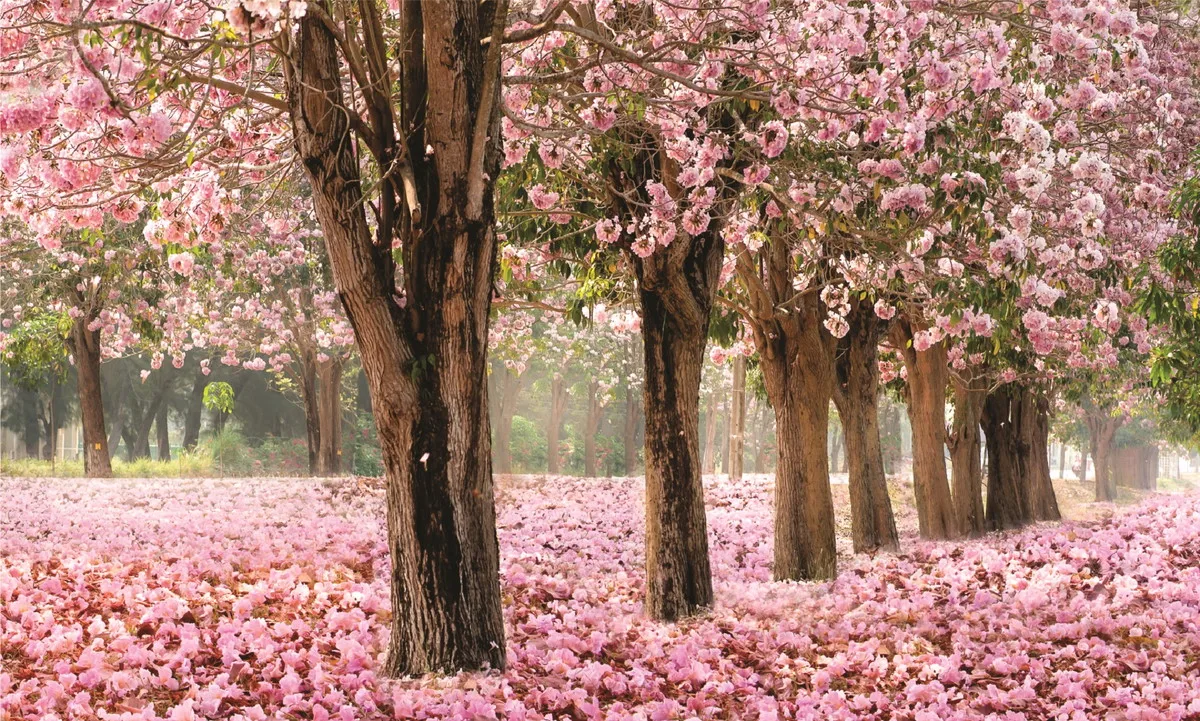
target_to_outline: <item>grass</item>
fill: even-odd
[[[219,475],[209,455],[205,453],[182,453],[168,461],[159,461],[147,458],[128,461],[118,458],[113,460],[113,476],[120,478],[191,477],[199,477]],[[83,460],[58,460],[53,462],[39,459],[0,460],[0,475],[24,477],[84,477]]]

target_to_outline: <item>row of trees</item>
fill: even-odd
[[[18,0],[0,2],[4,208],[14,228],[0,247],[7,277],[59,290],[51,302],[15,303],[20,323],[48,308],[68,315],[91,473],[108,472],[98,361],[147,341],[181,367],[195,350],[220,348],[222,363],[293,371],[308,406],[325,408],[352,342],[367,380],[386,475],[394,618],[387,671],[398,674],[504,665],[487,378],[493,304],[551,305],[576,322],[602,305],[632,314],[640,325],[646,482],[646,612],[671,621],[712,603],[700,443],[701,374],[708,342],[751,347],[776,424],[775,574],[778,579],[831,579],[837,572],[827,438],[831,400],[840,411],[848,454],[856,550],[896,547],[898,539],[886,487],[879,427],[881,368],[901,379],[913,434],[915,497],[924,538],[947,538],[1057,517],[1045,448],[1053,403],[1085,393],[1111,416],[1128,370],[1151,348],[1154,329],[1130,310],[1157,277],[1154,251],[1176,228],[1166,201],[1195,141],[1194,37],[1175,7],[1094,0],[1088,3],[594,2],[258,2],[216,11],[203,1],[162,4],[131,0],[73,9]],[[329,430],[317,413],[307,432],[319,466]],[[603,406],[608,375],[596,362],[588,401]],[[947,473],[945,399],[951,386],[955,403]],[[978,460],[985,437],[989,459],[985,508]],[[554,351],[611,360],[613,347]]]

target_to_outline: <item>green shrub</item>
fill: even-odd
[[[209,458],[215,475],[226,476],[245,475],[253,469],[253,460],[247,442],[240,432],[234,429],[227,427],[206,440],[201,446],[199,452]]]
[[[510,439],[510,448],[512,453],[513,469],[514,473],[544,473],[546,469],[546,439],[543,429],[524,417],[518,415],[513,418],[512,429]]]

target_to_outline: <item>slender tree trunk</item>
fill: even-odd
[[[75,358],[84,448],[84,462],[85,474],[90,477],[107,478],[113,476],[105,425],[100,368],[100,332],[87,329],[93,318],[88,314],[75,319],[72,325],[71,345]]]
[[[1060,480],[1065,480],[1066,445],[1065,442],[1059,442],[1059,476]]]
[[[501,401],[497,410],[497,418],[495,434],[496,446],[494,453],[496,461],[496,472],[502,474],[512,474],[511,432],[519,395],[524,381],[522,377],[505,367],[500,380],[500,393]]]
[[[626,389],[626,408],[624,432],[625,476],[635,476],[638,469],[638,456],[637,431],[641,421],[638,400],[638,394],[630,383]]]
[[[853,540],[856,553],[898,549],[899,542],[884,471],[878,407],[879,389],[878,346],[886,327],[869,304],[857,299],[847,317],[851,330],[837,342],[834,363],[836,378],[832,394],[842,422],[848,464]]]
[[[155,422],[155,426],[157,437],[158,461],[167,461],[171,460],[171,448],[169,430],[169,406],[164,402],[159,408]]]
[[[705,417],[705,432],[702,463],[702,473],[706,475],[712,475],[715,471],[716,460],[715,456],[718,421],[717,399],[715,391],[709,393],[706,404]]]
[[[341,381],[345,363],[339,357],[317,362],[317,378],[319,385],[319,393],[317,405],[319,426],[317,462],[317,474],[323,476],[334,476],[341,473],[342,433]]]
[[[585,476],[590,477],[597,477],[597,448],[596,439],[603,416],[604,410],[599,393],[599,381],[593,380],[589,385],[588,411],[585,423],[584,444]]]
[[[405,101],[399,109],[407,145],[397,148],[389,100],[369,96],[384,167],[404,166],[390,177],[397,188],[409,168],[414,201],[395,202],[405,196],[385,182],[376,238],[367,222],[358,148],[366,146],[352,139],[343,89],[336,37],[311,8],[294,38],[288,38],[287,97],[297,155],[308,176],[338,292],[354,330],[370,393],[386,476],[388,546],[392,561],[392,631],[384,672],[393,676],[505,666],[486,377],[487,330],[496,253],[491,179],[498,174],[499,113],[495,112],[498,81],[485,98],[483,38],[492,34],[493,18],[472,3],[401,3],[397,52]],[[371,71],[382,88],[394,87],[373,3],[363,11]],[[493,141],[474,149],[484,157],[482,176],[473,171],[471,131],[479,117]],[[397,304],[392,232],[403,248],[405,306]],[[468,191],[482,179],[482,210],[468,218]],[[326,0],[318,0],[326,15],[338,16]]]
[[[981,456],[983,440],[980,426],[987,393],[983,378],[969,375],[953,380],[954,402],[954,417],[948,440],[951,458],[953,497],[957,526],[962,533],[972,536],[981,535],[986,529],[986,520],[982,492],[983,481]]]
[[[297,367],[299,391],[304,411],[307,455],[310,475],[320,475],[319,453],[321,444],[320,404],[317,375],[317,365],[314,348],[307,348],[302,351]]]
[[[20,389],[23,418],[23,439],[26,456],[35,460],[39,455],[39,448],[41,436],[41,428],[39,424],[37,407],[40,401],[35,391]]]
[[[729,460],[729,476],[731,481],[739,481],[743,478],[745,446],[744,442],[746,425],[746,357],[740,353],[733,358],[733,375],[731,401],[729,442],[728,456]]]
[[[912,431],[913,461],[913,475],[920,532],[922,538],[933,539],[951,538],[957,535],[953,504],[947,474],[945,458],[946,429],[945,410],[948,370],[945,341],[937,342],[923,352],[912,347],[913,331],[906,319],[894,324],[893,344],[900,349],[907,372],[906,394],[909,420]]]
[[[848,452],[844,450],[845,444],[844,440],[845,432],[844,428],[845,422],[839,411],[839,418],[837,423],[831,423],[830,471],[834,474],[843,472],[843,460],[847,468],[849,463]]]
[[[184,424],[183,448],[192,452],[198,444],[201,429],[203,409],[203,393],[208,384],[207,378],[202,372],[197,371],[187,403]]]
[[[555,374],[551,384],[549,418],[547,433],[547,473],[556,474],[560,472],[561,448],[560,434],[569,398],[569,393],[566,385],[561,375]]]

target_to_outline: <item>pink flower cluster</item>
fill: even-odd
[[[854,559],[830,585],[771,583],[770,478],[754,475],[738,484],[711,478],[707,491],[717,609],[673,627],[649,622],[640,613],[642,551],[640,482],[635,479],[512,478],[500,483],[498,501],[509,662],[506,673],[390,683],[378,675],[389,611],[381,493],[348,481],[268,480],[5,480],[6,510],[0,517],[0,717],[35,719],[410,719],[895,719],[1186,719],[1200,715],[1200,672],[1195,663],[1200,603],[1200,500],[1164,498],[1090,526],[1066,524],[965,544],[914,544],[906,554]]]

